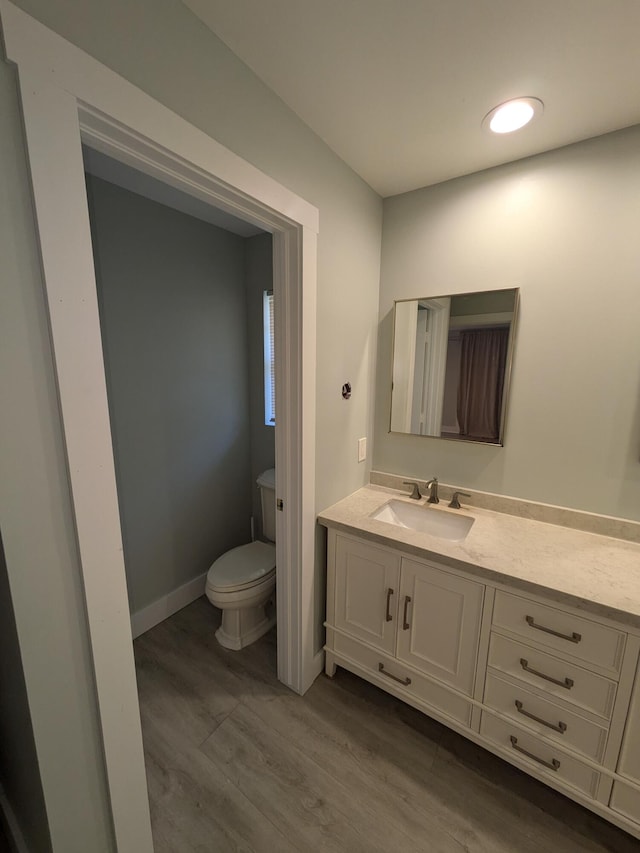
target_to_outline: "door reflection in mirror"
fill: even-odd
[[[394,309],[394,332],[390,431],[469,441],[502,444],[514,342],[514,333],[518,302],[518,289],[507,289],[464,294],[396,301]]]

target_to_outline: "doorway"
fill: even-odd
[[[315,305],[318,210],[87,55],[37,23],[9,3],[1,9],[6,58],[18,66],[21,101],[45,287],[79,559],[85,594],[89,648],[93,665],[108,792],[118,850],[139,853],[152,850],[127,597],[86,198],[81,143],[257,225],[273,235],[276,349],[279,353],[276,387],[288,401],[280,420],[276,446],[277,493],[284,507],[277,520],[278,644],[278,678],[302,694],[322,669],[322,654],[314,645],[315,411]]]
[[[206,572],[217,557],[260,536],[261,507],[256,481],[265,470],[274,469],[276,423],[265,425],[265,398],[263,320],[264,291],[272,292],[272,235],[214,208],[194,203],[191,198],[84,146],[83,151],[124,556],[134,639],[204,593]]]

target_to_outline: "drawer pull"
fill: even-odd
[[[518,712],[526,717],[531,719],[553,730],[563,734],[567,731],[567,725],[563,722],[559,721],[557,724],[549,722],[525,710],[523,704],[520,700],[515,700],[515,705]]]
[[[533,628],[574,643],[579,643],[582,639],[581,634],[574,632],[570,635],[559,632],[555,630],[535,623],[534,617],[527,615],[526,614],[525,619],[528,625]]]
[[[411,678],[407,677],[401,678],[385,670],[383,662],[379,662],[378,667],[378,671],[382,674],[395,681],[403,685],[403,686],[407,686],[411,684]]]
[[[410,625],[407,620],[408,614],[408,607],[412,600],[410,596],[405,596],[404,604],[403,619],[403,630],[406,630],[410,628]]]
[[[560,766],[560,761],[554,758],[550,762],[545,760],[526,750],[522,747],[518,745],[518,740],[516,736],[510,735],[510,741],[513,749],[519,752],[547,768],[557,772]]]
[[[571,678],[566,677],[562,680],[550,676],[528,666],[528,659],[521,658],[520,661],[521,667],[528,672],[552,683],[570,690],[574,686],[574,682]]]
[[[392,615],[390,611],[390,601],[391,597],[394,593],[394,590],[392,588],[388,588],[386,598],[386,608],[385,621],[389,622],[392,621]]]

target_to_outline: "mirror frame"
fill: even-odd
[[[513,365],[516,333],[519,315],[520,295],[520,287],[503,287],[490,290],[474,291],[436,295],[425,295],[417,297],[394,300],[393,308],[391,358],[390,367],[391,374],[389,384],[390,391],[389,406],[388,433],[393,435],[412,436],[418,438],[426,438],[453,442],[457,444],[461,443],[494,447],[503,447],[505,439],[506,418],[511,388],[511,380]],[[414,302],[418,301],[469,296],[477,296],[484,293],[491,293],[501,291],[511,291],[514,295],[513,317],[511,322],[505,367],[502,404],[500,416],[499,441],[494,442],[477,440],[406,432],[391,429],[392,419],[393,393],[393,378],[396,337],[396,306],[400,303]]]

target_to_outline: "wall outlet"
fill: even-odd
[[[362,462],[366,460],[367,450],[367,441],[366,437],[358,439],[358,462]]]

